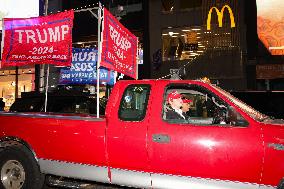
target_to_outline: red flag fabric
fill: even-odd
[[[60,66],[70,66],[72,59],[72,29],[73,25],[74,11],[72,10],[46,16],[24,19],[16,18],[17,19],[7,18],[4,19],[4,45],[2,57],[2,67],[13,66],[20,66],[30,64],[52,64]]]
[[[103,33],[102,49],[100,66],[106,67],[107,68],[124,74],[136,79],[138,78],[137,63],[137,49],[138,41],[137,37],[124,27],[108,10],[104,8],[103,13],[104,14]]]

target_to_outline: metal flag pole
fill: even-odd
[[[102,11],[101,2],[99,2],[98,15],[98,53],[97,70],[97,118],[99,118],[99,96],[100,88],[99,90],[100,84],[99,86],[100,82],[100,68],[99,70],[101,59],[101,28],[100,30],[101,26],[101,13]]]
[[[114,73],[114,85],[116,82],[116,80],[118,73],[116,70]]]
[[[137,38],[137,44],[136,57],[136,74],[135,78],[137,81],[138,77],[138,64],[139,66],[138,62],[139,60],[138,55],[139,57],[138,50],[139,45],[139,41]]]
[[[45,93],[45,112],[47,112],[47,106],[48,92],[49,78],[49,70],[50,68],[48,64],[47,66],[47,71],[46,75],[47,73],[46,78],[47,76],[46,80]]]
[[[47,99],[48,93],[49,78],[49,68],[50,68],[48,63],[47,68],[46,82],[45,91],[45,112],[47,112],[47,101],[48,97]],[[48,0],[45,0],[45,16],[47,16],[48,8]],[[44,67],[43,68],[44,70]]]

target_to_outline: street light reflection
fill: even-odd
[[[210,149],[211,151],[213,148],[214,147],[217,145],[217,142],[209,139],[203,139],[205,140],[200,140],[197,142],[205,147]]]

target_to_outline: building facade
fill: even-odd
[[[207,77],[216,82],[221,86],[227,89],[234,90],[247,89],[246,66],[247,43],[246,40],[246,27],[244,13],[244,1],[226,0],[193,0],[189,1],[183,0],[153,0],[149,2],[150,57],[152,54],[151,78],[160,78],[170,73],[170,69],[175,69],[185,67],[186,71],[185,79],[194,79]]]

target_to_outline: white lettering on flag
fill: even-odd
[[[126,51],[130,48],[131,48],[131,44],[125,37],[121,36],[121,34],[114,28],[112,27],[114,26],[109,25],[110,33],[111,38],[117,46]]]
[[[49,38],[49,42],[56,42],[63,41],[68,33],[69,31],[69,26],[67,25],[63,25],[61,26],[57,26],[53,28],[47,28],[48,32],[47,32],[45,28],[41,30],[37,29],[36,28],[36,32],[33,30],[15,30],[19,37],[18,38],[19,43],[25,43],[29,44],[30,42],[35,43],[46,43],[48,38]],[[23,41],[23,38],[24,34],[26,38],[26,42]]]

